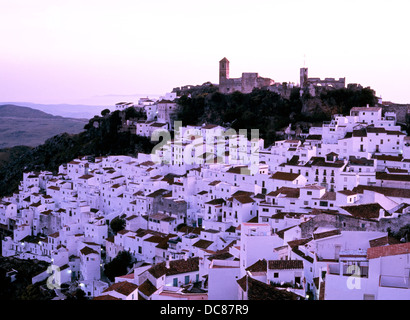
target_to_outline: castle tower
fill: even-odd
[[[300,87],[303,88],[307,82],[308,78],[308,68],[302,67],[304,68],[300,68]]]
[[[223,59],[219,61],[219,82],[220,84],[224,82],[224,80],[229,79],[229,61],[227,58],[223,58]]]

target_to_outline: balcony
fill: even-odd
[[[328,265],[328,273],[334,275],[340,275],[340,267],[337,263],[337,265]]]
[[[368,266],[360,266],[346,265],[342,265],[342,271],[339,264],[331,264],[329,265],[328,266],[328,273],[334,275],[341,275],[341,270],[342,272],[342,276],[355,276],[364,278],[368,278]]]
[[[379,285],[380,287],[399,288],[406,289],[410,289],[410,279],[409,277],[391,276],[385,276],[381,275],[379,281]]]

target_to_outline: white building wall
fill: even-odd
[[[238,293],[238,286],[237,281],[240,276],[240,270],[238,261],[222,261],[217,262],[213,262],[213,266],[209,269],[208,278],[208,300],[236,300]],[[215,265],[220,265],[223,267],[219,267]]]

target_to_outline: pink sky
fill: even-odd
[[[231,61],[230,77],[239,77],[242,72],[255,72],[278,81],[299,82],[299,68],[303,66],[305,56],[310,77],[346,77],[346,83],[359,83],[373,88],[382,99],[402,103],[410,103],[410,70],[408,33],[410,26],[406,1],[348,0],[336,4],[332,1],[251,1],[211,0],[204,2],[181,0],[170,1],[106,0],[35,0],[0,0],[0,36],[2,47],[0,54],[0,101],[27,101],[39,103],[71,103],[101,95],[163,94],[177,86],[218,81],[218,61],[225,56]]]

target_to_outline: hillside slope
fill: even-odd
[[[44,143],[49,137],[66,132],[71,134],[75,134],[81,132],[88,120],[84,119],[67,118],[56,116],[37,110],[26,107],[11,105],[0,105],[0,148],[7,148],[24,145],[25,146],[34,147]]]
[[[105,116],[96,116],[88,121],[83,131],[77,134],[72,134],[64,133],[55,135],[47,140],[42,144],[33,148],[25,147],[17,147],[0,149],[0,196],[10,195],[18,190],[18,185],[23,176],[23,172],[47,170],[56,173],[59,165],[66,163],[79,156],[134,155],[140,152],[145,153],[149,153],[156,144],[151,142],[149,138],[138,136],[129,132],[120,131],[122,122],[127,120],[127,117],[135,115],[131,112],[124,111],[124,112],[115,111]]]

